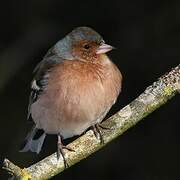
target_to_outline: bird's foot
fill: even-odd
[[[76,151],[72,149],[64,145],[63,145],[62,141],[62,137],[59,133],[58,135],[57,150],[57,157],[58,161],[61,155],[62,156],[64,164],[65,169],[69,167],[69,165],[66,160],[64,150],[62,149],[66,149],[73,152]]]
[[[99,124],[96,124],[92,126],[92,131],[93,129],[94,135],[95,135],[97,139],[99,139],[101,144],[104,144],[104,140],[102,135],[101,126],[100,128]]]
[[[101,125],[103,124],[98,123],[94,125],[93,124],[92,129],[97,139],[100,139],[100,143],[103,144],[104,144],[104,138],[103,140],[102,130],[111,130],[113,129],[108,127]]]

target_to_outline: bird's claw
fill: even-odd
[[[103,126],[102,124],[98,124],[99,127],[104,130],[113,130],[113,128],[111,127]]]
[[[96,138],[99,139],[101,144],[104,144],[104,140],[102,134],[102,132],[99,126],[99,124],[96,124],[92,126],[92,129]]]

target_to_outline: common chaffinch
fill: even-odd
[[[78,27],[71,32],[58,42],[50,49],[48,51],[41,62],[37,65],[34,71],[35,75],[31,85],[31,92],[29,100],[28,115],[28,119],[32,119],[34,121],[34,125],[31,131],[26,138],[21,151],[25,152],[29,150],[33,152],[39,153],[43,144],[46,134],[55,134],[58,136],[57,149],[58,158],[62,154],[65,165],[67,165],[64,155],[63,148],[67,148],[62,144],[62,140],[76,135],[80,135],[90,127],[93,127],[95,134],[102,138],[99,127],[99,125],[116,100],[121,90],[122,76],[116,65],[111,61],[105,53],[113,49],[113,47],[106,44],[102,37],[92,29],[88,27]]]

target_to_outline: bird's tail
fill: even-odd
[[[44,141],[46,136],[45,132],[41,129],[37,129],[35,125],[34,125],[31,131],[30,131],[22,144],[21,149],[20,147],[20,152],[25,152],[30,151],[38,153],[40,152]]]

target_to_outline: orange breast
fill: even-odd
[[[42,124],[46,122],[39,123],[50,132],[55,133],[59,128],[62,133],[63,131],[66,137],[75,135],[80,134],[86,129],[90,126],[102,120],[112,105],[116,100],[121,89],[121,83],[122,77],[120,72],[116,66],[104,55],[101,59],[100,63],[89,63],[78,61],[65,61],[52,69],[49,76],[49,82],[47,87],[39,101],[39,106],[44,106],[46,103],[46,108],[48,112],[48,117],[50,113],[53,118],[45,119],[48,121],[49,127]]]

